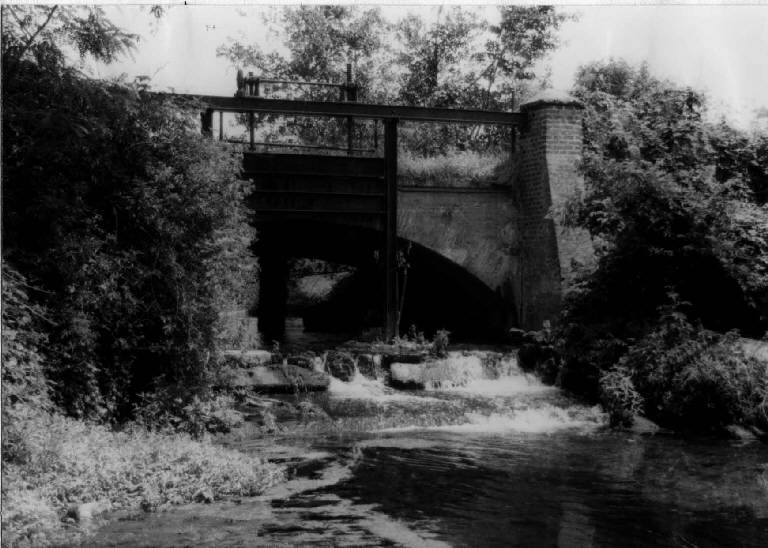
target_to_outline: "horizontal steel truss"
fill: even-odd
[[[230,97],[184,94],[172,94],[158,93],[155,95],[201,102],[209,110],[223,112],[246,113],[270,113],[292,115],[354,117],[358,118],[411,121],[506,125],[517,126],[521,124],[523,116],[519,113],[478,110],[435,108],[343,102],[309,101],[252,97]]]

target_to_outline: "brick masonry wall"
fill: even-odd
[[[575,193],[583,189],[583,181],[577,171],[577,162],[581,159],[583,140],[581,106],[573,100],[544,100],[524,105],[522,110],[526,117],[526,121],[520,132],[518,171],[516,175],[518,204],[520,211],[519,229],[521,237],[521,248],[517,295],[519,323],[525,329],[540,329],[546,320],[555,322],[560,311],[563,297],[573,282],[576,266],[593,262],[593,250],[589,236],[585,231],[563,227],[556,216],[550,215],[551,211],[562,205]]]

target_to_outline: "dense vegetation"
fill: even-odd
[[[110,26],[95,10],[88,10],[77,29],[69,31],[70,19],[81,21],[73,10],[62,22],[61,11],[53,12],[51,21],[63,27],[45,27],[29,45],[23,38],[35,28],[36,19],[23,20],[3,32],[3,259],[27,280],[29,297],[41,311],[34,324],[46,333],[45,369],[54,401],[73,416],[121,419],[129,417],[140,393],[162,386],[183,386],[186,394],[202,388],[213,362],[218,306],[238,291],[238,264],[248,264],[249,234],[242,199],[248,185],[237,177],[239,161],[233,154],[200,137],[193,109],[188,112],[144,92],[141,84],[107,83],[86,78],[66,62],[62,49],[71,31],[75,45],[108,61],[119,45],[128,46],[131,39]],[[34,10],[19,11],[21,16],[35,14]]]
[[[768,137],[763,133],[747,134],[707,120],[706,101],[702,94],[652,77],[645,67],[633,68],[620,61],[585,66],[579,74],[573,92],[585,105],[585,154],[582,167],[587,192],[561,212],[569,222],[588,229],[597,245],[598,267],[584,276],[569,302],[559,334],[564,360],[560,378],[565,386],[596,398],[599,392],[620,423],[635,410],[675,427],[705,429],[736,422],[768,425],[768,366],[743,355],[735,332],[760,339],[768,328]]]
[[[242,300],[242,270],[254,262],[247,249],[253,236],[245,218],[243,197],[248,185],[238,178],[238,157],[200,136],[196,109],[172,104],[146,92],[143,83],[107,82],[87,78],[71,62],[73,54],[110,62],[133,46],[136,38],[113,26],[99,8],[3,6],[2,42],[3,172],[2,375],[3,543],[55,543],[68,505],[104,499],[118,505],[148,500],[170,480],[172,501],[191,500],[190,486],[211,488],[214,495],[256,491],[278,476],[260,461],[184,437],[162,437],[146,430],[171,427],[197,435],[230,425],[239,418],[226,409],[226,400],[212,397],[209,380],[216,372],[218,313],[230,300]],[[120,494],[128,483],[138,484],[131,498]],[[122,425],[122,435],[93,422]],[[126,426],[138,411],[139,424]]]

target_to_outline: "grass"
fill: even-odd
[[[60,416],[29,411],[15,416],[11,424],[5,421],[3,436],[2,513],[2,546],[41,546],[75,541],[87,531],[87,527],[77,527],[65,517],[78,505],[93,502],[99,510],[135,507],[150,511],[195,500],[203,492],[214,499],[236,496],[254,496],[283,479],[282,469],[253,456],[215,445],[208,439],[196,440],[187,435],[154,433],[135,426],[118,433],[106,427]]]
[[[410,184],[418,186],[444,186],[453,187],[499,185],[508,185],[512,183],[511,164],[509,160],[504,161],[498,153],[485,153],[470,151],[455,151],[445,155],[431,156],[416,155],[408,151],[400,150],[398,158],[398,173],[402,184]]]

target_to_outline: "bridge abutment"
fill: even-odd
[[[561,309],[563,298],[571,287],[579,266],[590,264],[594,259],[592,243],[588,233],[581,229],[563,226],[556,214],[550,215],[583,189],[583,179],[578,172],[577,165],[582,156],[583,141],[582,126],[582,104],[567,95],[548,94],[523,105],[521,109],[524,119],[520,132],[517,180],[521,242],[516,301],[518,305],[518,321],[523,329],[541,329],[545,321],[555,322]]]

